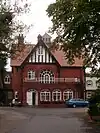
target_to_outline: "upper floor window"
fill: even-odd
[[[51,71],[47,70],[45,70],[41,72],[40,75],[40,82],[43,83],[53,83],[54,81],[54,75]]]
[[[31,70],[29,71],[28,72],[28,79],[33,80],[31,79],[35,79],[35,72]]]
[[[38,51],[38,55],[43,55],[43,47],[41,46],[39,46]]]
[[[4,83],[6,84],[10,84],[10,76],[8,75],[6,75],[4,79]]]
[[[92,80],[87,80],[86,82],[87,86],[93,86],[93,84]]]

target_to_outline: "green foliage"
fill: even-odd
[[[52,33],[56,32],[57,33],[57,37],[54,41],[54,45],[58,45],[58,43],[62,44],[62,48],[65,52],[69,62],[75,63],[74,62],[74,57],[78,57],[78,58],[82,57],[84,60],[84,65],[92,67],[93,72],[95,72],[94,70],[97,68],[98,64],[98,61],[100,64],[100,0],[56,0],[56,2],[52,4],[49,5],[47,11],[49,17],[50,17],[53,24],[51,31]],[[96,70],[96,74],[98,74],[98,73]],[[99,76],[100,74],[100,72],[99,72]],[[99,68],[98,71],[100,70]]]
[[[28,6],[29,8],[27,1],[27,0],[22,1],[14,0],[15,1],[9,0],[0,0],[0,88],[3,88],[3,79],[5,68],[6,63],[7,65],[7,60],[12,54],[13,53],[15,52],[15,49],[11,46],[16,45],[16,40],[15,42],[16,38],[15,37],[21,33],[27,28],[25,24],[18,20],[18,17],[25,12],[25,14],[27,10],[28,12]]]
[[[89,106],[88,114],[92,116],[100,116],[100,111],[96,104],[93,104]]]
[[[98,89],[97,89],[94,94],[93,94],[89,100],[90,105],[89,108],[88,113],[93,116],[94,116],[98,115],[96,116],[100,115],[100,90]]]
[[[93,94],[89,100],[89,101],[91,104],[100,103],[100,89],[97,89],[94,94]]]

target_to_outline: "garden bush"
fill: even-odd
[[[96,116],[100,115],[100,89],[97,89],[94,94],[93,94],[89,100],[90,105],[89,106],[88,114],[92,116]]]

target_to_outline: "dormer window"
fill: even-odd
[[[10,76],[8,74],[6,77],[5,75],[4,82],[6,84],[10,84]]]

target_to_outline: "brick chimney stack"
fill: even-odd
[[[18,39],[18,44],[24,44],[24,38],[23,34],[19,34]]]

